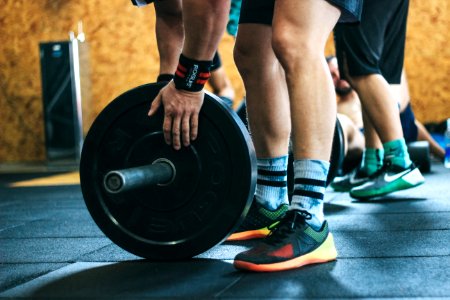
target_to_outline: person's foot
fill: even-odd
[[[338,192],[346,192],[350,191],[353,187],[359,186],[365,183],[369,180],[369,177],[365,171],[358,167],[349,173],[341,177],[336,177],[331,184],[330,184],[333,189]]]
[[[234,260],[234,265],[237,269],[261,272],[278,271],[292,269],[301,267],[305,265],[328,262],[336,259],[337,254],[332,236],[328,229],[328,224],[325,220],[320,230],[316,231],[305,222],[312,217],[310,214],[301,210],[292,210],[287,212],[283,218],[273,229],[269,236],[253,248],[247,251],[238,254]]]
[[[350,192],[351,197],[362,200],[385,195],[394,192],[415,187],[424,183],[425,180],[420,171],[413,163],[408,168],[404,168],[388,163],[386,163],[381,169],[371,176],[369,181],[362,185],[352,188]]]
[[[280,218],[287,212],[288,208],[288,204],[282,204],[277,210],[273,211],[266,209],[262,206],[254,199],[251,206],[249,211],[240,227],[232,234],[228,237],[227,241],[236,241],[254,239],[261,238],[265,238],[270,232],[270,228],[279,221]]]

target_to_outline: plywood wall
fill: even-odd
[[[29,161],[45,161],[45,143],[41,91],[39,55],[38,46],[40,42],[67,40],[70,31],[77,31],[77,22],[82,21],[89,48],[91,91],[92,98],[91,113],[94,116],[117,95],[133,87],[155,80],[158,70],[158,57],[154,35],[154,14],[152,6],[138,9],[132,6],[129,0],[111,0],[107,1],[93,0],[1,0],[0,21],[0,155],[0,162]],[[439,121],[450,116],[450,48],[448,44],[450,36],[450,1],[434,0],[411,0],[411,7],[407,42],[406,67],[410,82],[414,108],[418,117],[424,122]],[[241,99],[244,93],[241,80],[232,61],[233,38],[225,36],[220,48],[225,67],[235,86],[237,94],[237,102]]]
[[[450,117],[450,1],[446,0],[440,1],[431,1],[411,0],[407,36],[405,66],[409,81],[411,96],[411,101],[417,117],[421,121],[426,122],[439,121]]]

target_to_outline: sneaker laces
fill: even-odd
[[[298,228],[306,224],[306,220],[310,220],[312,218],[311,214],[304,210],[296,209],[286,212],[286,213],[279,222],[272,230],[265,240],[266,243],[274,246],[278,244],[282,243],[287,236],[292,233]]]
[[[383,161],[383,164],[380,169],[379,169],[369,176],[370,179],[373,179],[388,171],[392,164],[392,161],[388,159],[385,158]]]

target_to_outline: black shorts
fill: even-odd
[[[400,114],[401,123],[404,137],[407,143],[417,141],[418,135],[418,129],[415,123],[415,117],[411,107],[410,102],[407,107]]]
[[[372,74],[380,74],[391,84],[399,84],[400,82],[403,65],[406,33],[406,27],[409,3],[409,0],[364,0],[361,22],[358,26],[342,24],[337,24],[334,31],[336,54],[339,64],[341,74],[345,79],[346,75],[353,76],[360,76]]]
[[[273,16],[274,8],[274,4],[275,0],[242,0],[241,13],[240,17],[239,24],[249,23],[271,25]],[[361,14],[362,6],[362,0],[326,0],[336,7],[340,8],[342,13],[339,22],[358,22]]]
[[[131,0],[132,4],[136,6],[144,6],[154,2],[154,0]]]

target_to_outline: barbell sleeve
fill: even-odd
[[[169,161],[162,160],[148,165],[119,170],[114,170],[107,173],[104,178],[104,187],[107,192],[115,194],[148,186],[161,185],[167,185],[175,178],[175,169],[172,163]]]

